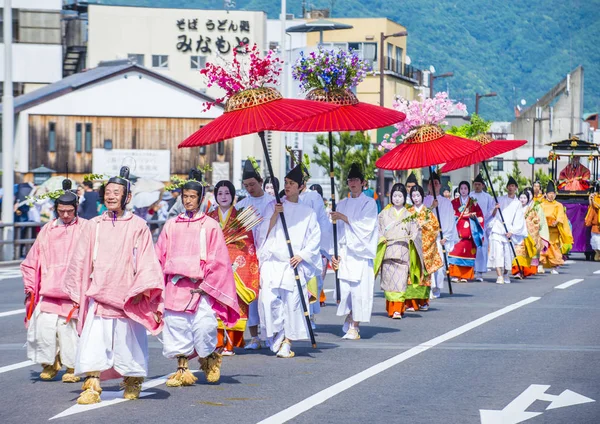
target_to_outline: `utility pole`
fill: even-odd
[[[479,113],[479,101],[481,98],[488,97],[493,97],[497,96],[497,93],[495,92],[490,92],[492,93],[482,94],[476,93],[475,113],[476,114],[478,115]]]
[[[12,2],[11,0],[5,0],[3,12],[4,60],[4,74],[2,110],[2,186],[4,190],[2,206],[2,222],[9,225],[3,229],[3,241],[14,240],[14,213],[13,209],[14,203],[14,155],[13,151],[14,145],[14,114],[13,91],[12,68]],[[14,244],[4,244],[2,251],[4,260],[12,260],[14,253]]]
[[[452,77],[454,76],[453,72],[449,72],[439,75],[434,75],[433,72],[430,72],[430,96],[428,97],[433,98],[434,96],[434,80],[436,79]]]

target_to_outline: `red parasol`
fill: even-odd
[[[458,158],[446,163],[441,170],[441,172],[447,172],[472,165],[481,162],[510,151],[522,146],[527,143],[527,140],[496,140],[485,134],[481,134],[473,139],[480,144],[479,148],[474,152],[468,155]]]
[[[425,125],[414,128],[401,143],[389,152],[376,161],[377,168],[393,170],[402,170],[426,167],[446,163],[450,161],[472,153],[480,147],[479,143],[475,141],[447,134],[437,125]]]
[[[281,131],[300,132],[350,131],[364,131],[388,126],[403,121],[407,116],[403,113],[395,110],[361,102],[357,98],[350,90],[336,90],[328,92],[322,89],[316,89],[308,92],[307,99],[319,102],[338,105],[340,107],[329,112],[298,121],[293,122],[282,127]]]
[[[234,95],[227,101],[224,114],[204,126],[179,144],[178,148],[203,146],[244,135],[272,130],[281,130],[281,127],[292,122],[310,117],[336,109],[337,105],[294,99],[285,99],[275,89],[263,87],[243,91]]]
[[[334,104],[340,107],[329,112],[299,121],[293,122],[283,127],[282,131],[299,132],[329,132],[329,147],[332,211],[336,211],[335,194],[335,187],[333,161],[333,140],[332,131],[362,131],[389,126],[407,119],[404,113],[378,106],[359,102],[358,98],[349,90],[340,89],[328,91],[321,89],[313,89],[307,95],[307,99],[327,104]],[[336,222],[332,221],[333,226],[334,256],[338,257],[337,246],[337,231]],[[341,298],[339,281],[336,270],[336,297],[339,304]]]

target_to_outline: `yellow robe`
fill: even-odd
[[[571,249],[573,242],[572,232],[564,207],[560,202],[544,200],[541,205],[547,220],[549,230],[550,244],[547,250],[540,258],[541,263],[547,268],[553,268],[564,264],[563,255],[567,253]]]

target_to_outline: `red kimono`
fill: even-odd
[[[247,238],[240,242],[227,244],[228,251],[233,268],[240,309],[240,318],[233,327],[226,327],[219,320],[218,341],[217,347],[225,347],[226,350],[232,351],[234,347],[244,347],[245,342],[243,337],[246,326],[248,315],[248,304],[258,297],[260,282],[258,261],[255,248],[253,235],[251,231],[246,233]],[[239,212],[232,206],[224,217],[219,208],[208,213],[209,216],[219,222],[221,228],[225,228],[229,220],[235,218]],[[227,341],[224,332],[227,329]]]
[[[453,207],[456,220],[456,226],[459,239],[450,253],[448,259],[450,276],[465,280],[474,279],[474,268],[477,248],[483,241],[483,234],[484,222],[483,213],[477,204],[476,199],[469,197],[464,206],[460,196],[451,202]],[[477,219],[472,219],[469,215],[475,212]]]

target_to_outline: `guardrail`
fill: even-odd
[[[40,229],[47,223],[37,222],[21,222],[12,224],[0,223],[0,247],[7,245],[14,245],[7,257],[6,253],[0,248],[2,252],[0,256],[0,262],[24,259],[35,241]],[[152,220],[147,222],[152,234],[155,243],[166,221],[164,220]],[[14,227],[13,240],[3,240],[4,227]]]

